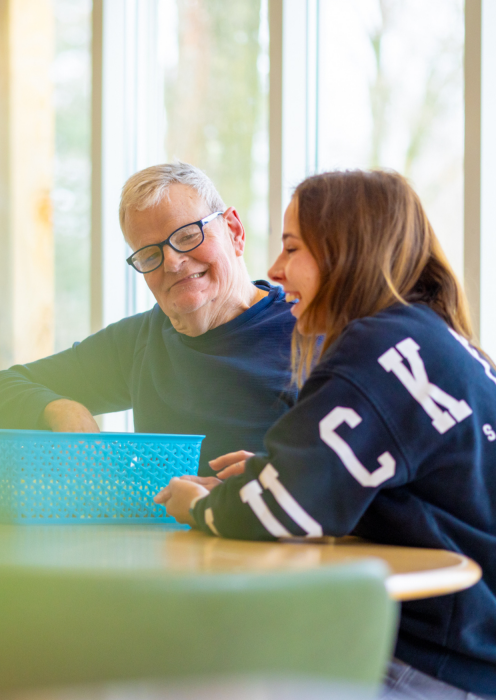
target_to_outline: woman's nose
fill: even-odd
[[[284,269],[281,258],[282,258],[282,254],[280,254],[274,263],[268,271],[268,275],[271,280],[278,283],[282,283],[285,280]]]

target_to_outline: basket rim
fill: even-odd
[[[85,433],[87,432],[55,432],[47,430],[4,429],[0,429],[0,439],[3,437],[35,437],[39,440],[50,436],[50,440],[74,440],[75,437],[85,440],[96,440],[123,439],[143,441],[151,439],[165,441],[202,441],[205,437],[205,435],[169,433],[147,433],[113,432]]]

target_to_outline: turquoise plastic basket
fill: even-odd
[[[167,516],[164,507],[154,504],[153,497],[173,476],[197,473],[201,446],[204,436],[187,435],[107,433],[57,433],[42,431],[0,430],[0,522],[35,524],[83,524],[176,523],[174,519]]]

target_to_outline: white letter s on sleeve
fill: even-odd
[[[387,451],[380,455],[377,460],[381,466],[371,473],[362,464],[346,441],[335,432],[342,423],[346,423],[350,428],[354,428],[360,424],[362,419],[357,412],[350,408],[337,406],[324,418],[319,422],[320,437],[339,457],[350,474],[364,487],[376,487],[395,475],[396,462],[391,454]]]

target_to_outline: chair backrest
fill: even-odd
[[[385,566],[377,560],[364,560],[356,563],[288,573],[180,575],[141,571],[102,576],[96,571],[64,571],[42,567],[0,566],[0,690],[48,685],[146,678],[189,678],[209,675],[258,674],[302,676],[377,685],[391,651],[397,620],[397,606],[388,596],[384,586]]]

